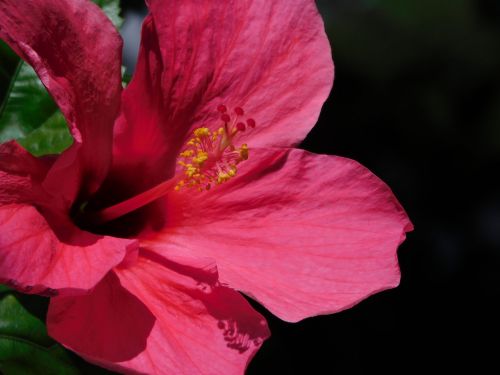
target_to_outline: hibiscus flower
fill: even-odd
[[[88,360],[117,371],[156,374],[241,374],[269,334],[266,323],[239,292],[255,299],[280,318],[290,322],[346,309],[372,294],[398,285],[400,277],[396,252],[412,225],[389,188],[369,171],[351,159],[314,154],[293,147],[310,131],[333,84],[333,62],[324,27],[313,0],[263,0],[231,1],[193,0],[147,0],[150,12],[143,25],[142,40],[137,69],[129,86],[122,91],[120,70],[122,42],[116,30],[102,12],[88,0],[0,0],[0,35],[27,63],[31,64],[65,115],[75,143],[60,155],[35,159],[14,141],[0,145],[0,281],[24,292],[51,296],[47,325],[51,336]]]

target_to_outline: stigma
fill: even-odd
[[[214,186],[224,183],[237,175],[239,164],[249,158],[249,149],[247,144],[234,145],[239,135],[249,129],[254,129],[256,122],[249,117],[243,122],[244,110],[239,107],[234,108],[231,114],[223,104],[218,107],[220,125],[216,125],[214,131],[207,127],[200,127],[194,130],[192,137],[187,141],[185,146],[178,158],[178,163],[181,167],[182,175],[174,189],[178,191],[184,188],[195,188],[200,191],[209,190]]]

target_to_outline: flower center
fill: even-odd
[[[212,186],[222,184],[237,175],[237,165],[249,157],[249,150],[247,144],[236,147],[234,142],[238,135],[248,129],[253,129],[256,124],[254,120],[250,118],[243,122],[244,110],[239,107],[234,108],[234,115],[230,115],[226,106],[221,105],[217,108],[223,125],[216,130],[211,130],[206,127],[201,127],[194,130],[192,138],[188,140],[183,151],[179,154],[178,163],[181,168],[175,177],[122,202],[106,208],[93,214],[92,221],[97,224],[111,221],[123,216],[149,204],[171,192],[189,188],[196,188],[200,191],[209,190]]]
[[[224,125],[214,131],[205,127],[201,127],[194,130],[193,137],[186,143],[186,147],[180,154],[178,163],[183,169],[184,177],[177,184],[174,189],[178,191],[183,188],[191,188],[195,187],[201,191],[205,189],[208,190],[215,184],[216,185],[226,182],[237,174],[237,165],[249,157],[249,150],[247,144],[243,144],[237,148],[233,142],[240,132],[246,131],[247,127],[251,128],[255,127],[255,121],[252,119],[248,119],[244,122],[240,121],[244,113],[243,109],[238,107],[234,109],[234,114],[233,119],[227,112],[227,108],[222,105],[217,108],[221,114],[220,118]]]

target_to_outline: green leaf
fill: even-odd
[[[73,139],[69,131],[64,117],[60,111],[55,111],[42,125],[23,138],[19,139],[19,143],[32,154],[36,157],[51,154],[57,154],[62,152],[72,144]]]
[[[24,62],[20,62],[12,80],[12,84],[8,92],[8,99],[0,109],[0,141],[3,142],[7,140],[22,138],[45,122],[58,111],[58,107],[54,102],[32,68]]]
[[[93,2],[97,4],[104,12],[116,27],[119,28],[123,25],[123,20],[120,16],[121,9],[120,8],[120,4],[119,0],[93,0]]]
[[[0,335],[12,337],[29,341],[41,346],[50,347],[56,343],[48,337],[44,323],[45,315],[48,299],[42,297],[36,296],[21,295],[16,293],[8,293],[0,296]]]
[[[50,348],[45,348],[29,342],[7,336],[0,335],[0,369],[4,375],[11,375],[24,374],[29,375],[56,374],[67,375],[77,375],[81,373],[70,361],[69,357],[64,349],[57,344]]]
[[[0,294],[2,294],[11,290],[10,288],[4,285],[0,284]]]
[[[32,68],[24,62],[20,62],[13,78],[11,86],[8,92],[8,99],[0,109],[0,142],[16,139],[30,152],[36,156],[60,153],[72,144],[72,138],[68,130],[66,122],[62,114]]]
[[[59,345],[48,336],[43,322],[46,309],[47,300],[41,297],[10,294],[5,294],[0,297],[0,371],[6,375],[13,374],[79,374],[78,370],[74,365],[70,355]]]
[[[126,67],[124,66],[123,65],[121,69],[122,79],[122,87],[125,88],[127,87],[130,82],[132,78],[132,75],[128,73]]]
[[[2,103],[5,97],[6,93],[11,81],[12,76],[16,69],[20,59],[8,46],[6,43],[0,40],[0,99],[0,103]]]

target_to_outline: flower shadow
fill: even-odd
[[[261,315],[257,313],[240,293],[230,288],[220,284],[215,266],[211,261],[208,265],[206,260],[201,259],[199,267],[183,264],[163,257],[155,253],[147,251],[142,251],[142,255],[178,273],[196,280],[196,286],[192,288],[182,288],[182,292],[194,300],[202,303],[205,313],[214,319],[228,347],[237,351],[242,354],[250,349],[259,347],[270,334],[266,321]]]

